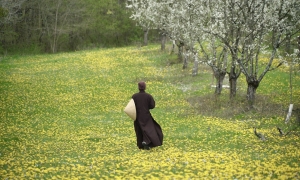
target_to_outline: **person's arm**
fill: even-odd
[[[155,103],[154,99],[150,94],[149,98],[150,97],[149,109],[154,109],[155,107]]]

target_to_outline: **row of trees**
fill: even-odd
[[[103,47],[127,45],[139,40],[142,34],[140,27],[137,27],[135,22],[129,18],[130,15],[125,6],[125,0],[0,0],[0,54],[12,50],[16,48],[20,49],[25,48],[42,52],[72,51],[92,46]]]
[[[282,63],[276,64],[272,63],[275,57],[292,57],[297,44],[296,37],[299,33],[300,27],[300,0],[197,0],[127,0],[127,6],[132,12],[131,18],[135,20],[144,28],[144,33],[149,29],[159,29],[161,33],[162,37],[168,36],[177,43],[179,51],[179,56],[182,57],[184,63],[183,67],[187,67],[187,60],[189,56],[194,57],[194,75],[197,70],[198,59],[209,65],[212,69],[217,82],[215,93],[220,95],[225,74],[228,74],[230,83],[230,97],[235,97],[237,80],[242,72],[245,75],[248,87],[247,96],[251,106],[253,105],[256,90],[267,72],[281,65],[287,59],[281,59]],[[268,57],[268,63],[264,65],[260,62],[262,55]],[[182,54],[184,46],[185,52]]]

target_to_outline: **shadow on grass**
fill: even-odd
[[[188,97],[187,100],[195,109],[197,113],[207,116],[213,116],[222,118],[227,119],[233,118],[241,120],[246,120],[249,118],[254,118],[258,119],[266,117],[272,117],[279,116],[284,117],[286,114],[287,108],[281,104],[277,104],[271,101],[271,97],[264,95],[257,95],[254,108],[249,108],[247,100],[242,94],[238,94],[234,99],[230,100],[227,96],[221,95],[222,96],[217,96],[213,94],[208,95]]]

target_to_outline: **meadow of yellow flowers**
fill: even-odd
[[[233,118],[227,119],[208,117],[193,113],[193,109],[187,101],[185,92],[164,78],[182,74],[180,69],[170,66],[157,66],[158,55],[164,57],[158,50],[157,46],[139,49],[132,47],[105,49],[46,55],[41,55],[10,57],[0,61],[0,179],[300,179],[300,141],[299,134],[292,134],[288,136],[279,136],[275,126],[271,128],[262,128],[269,124],[284,121],[284,117],[275,117],[242,121]],[[157,105],[152,111],[152,115],[161,125],[165,136],[163,146],[146,151],[140,150],[136,147],[132,120],[122,111],[133,93],[137,92],[137,84],[138,80],[145,80],[147,84],[147,91],[153,95]],[[267,141],[262,141],[254,136],[252,123],[258,125],[258,130],[266,136]],[[298,98],[300,94],[300,87],[295,87],[294,93]],[[277,84],[273,87],[285,88]],[[277,81],[270,81],[270,86]],[[265,126],[259,126],[262,122]]]

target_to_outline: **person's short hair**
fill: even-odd
[[[146,88],[146,83],[144,81],[140,81],[138,84],[138,89],[141,90],[145,90]]]

